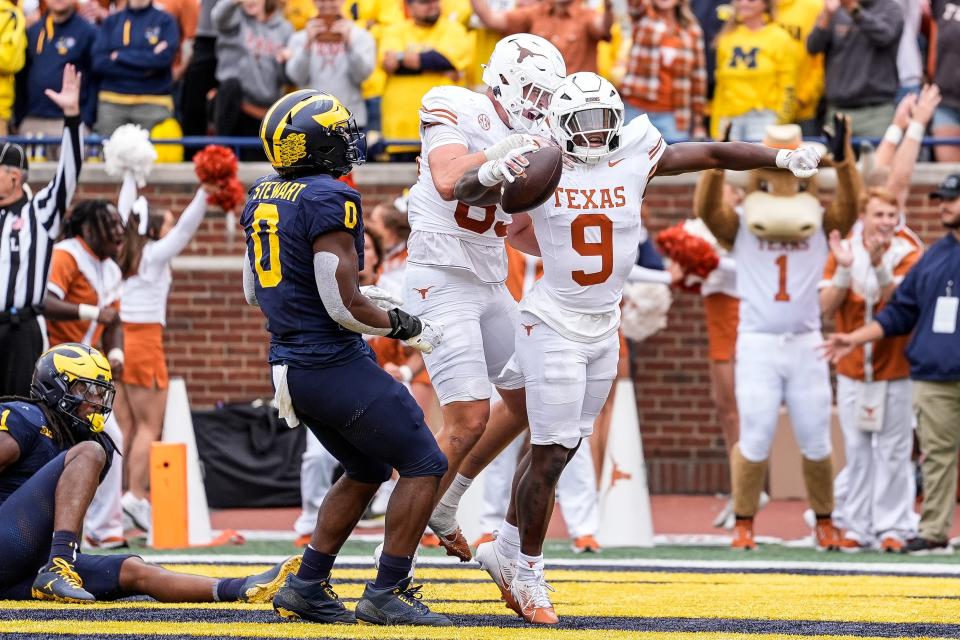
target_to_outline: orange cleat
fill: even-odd
[[[541,573],[534,581],[528,582],[516,576],[511,584],[510,589],[521,611],[521,616],[526,622],[534,624],[554,625],[558,623],[559,619],[550,601],[547,591],[553,591],[552,587],[545,582]]]
[[[485,532],[478,538],[474,541],[472,547],[477,548],[482,544],[489,542],[494,542],[495,538],[494,534],[490,532]]]
[[[900,540],[894,537],[885,537],[881,542],[880,548],[881,552],[888,553],[901,553],[904,547],[904,543]]]
[[[830,516],[817,517],[815,526],[816,546],[817,550],[825,551],[834,550],[839,550],[841,546],[841,536],[840,532],[834,525]]]
[[[867,548],[856,540],[844,536],[841,537],[837,548],[841,551],[847,553],[859,553]]]
[[[87,534],[84,538],[84,542],[88,547],[107,550],[110,549],[114,549],[129,548],[129,543],[125,538],[120,536],[112,536],[100,539],[94,537]]]
[[[422,535],[420,542],[420,546],[427,548],[436,548],[440,547],[440,541],[439,537],[432,533],[428,532]]]
[[[462,562],[469,562],[472,558],[472,552],[470,547],[459,526],[453,533],[446,536],[438,536],[439,544],[446,550],[446,554],[457,558]]]
[[[586,535],[575,538],[572,544],[571,548],[574,553],[599,553],[601,550],[601,546],[597,541],[593,535]]]
[[[752,550],[757,550],[757,545],[754,539],[753,526],[753,518],[744,518],[738,517],[736,519],[731,546],[733,549]]]
[[[312,538],[312,534],[304,534],[298,536],[294,542],[295,546],[300,547],[306,547],[310,542]]]

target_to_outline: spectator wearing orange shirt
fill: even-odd
[[[614,16],[611,0],[604,0],[604,9],[602,13],[589,8],[580,0],[542,0],[535,4],[503,12],[491,11],[487,0],[471,0],[474,12],[487,27],[506,35],[525,32],[543,37],[555,45],[564,57],[568,73],[584,71],[597,73],[597,43],[610,40]]]
[[[655,127],[671,142],[688,140],[691,133],[697,138],[706,136],[704,121],[706,102],[706,67],[703,34],[689,7],[689,0],[630,0],[628,7],[632,25],[632,41],[625,75],[619,90],[625,102],[625,120],[629,121],[642,113],[646,113]]]

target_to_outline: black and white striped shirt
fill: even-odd
[[[62,220],[76,189],[81,166],[83,149],[80,133],[80,117],[66,117],[58,168],[55,177],[31,198],[25,197],[0,209],[0,311],[7,312],[41,304],[44,298],[54,242],[60,233]]]

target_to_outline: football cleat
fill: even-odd
[[[445,616],[431,611],[422,601],[421,586],[410,587],[411,579],[407,577],[395,586],[377,590],[372,583],[368,582],[361,598],[356,607],[356,616],[358,621],[370,624],[385,625],[451,626],[453,622]]]
[[[898,553],[902,551],[904,547],[904,543],[896,537],[889,536],[891,537],[886,537],[881,541],[880,550],[885,553]]]
[[[284,585],[277,591],[272,600],[273,608],[280,617],[290,620],[304,620],[314,622],[332,624],[354,624],[356,620],[354,614],[345,607],[331,587],[329,578],[321,580],[309,581],[301,579],[294,575],[289,575]]]
[[[949,555],[954,553],[953,548],[948,540],[940,542],[928,540],[920,537],[916,537],[907,542],[905,546],[902,548],[901,553],[920,556],[929,555]]]
[[[559,619],[548,596],[548,591],[554,591],[553,587],[546,583],[542,572],[538,572],[533,581],[525,581],[518,576],[512,581],[510,589],[520,609],[520,615],[527,623],[552,625],[558,623]]]
[[[63,558],[57,557],[40,569],[31,589],[31,594],[34,599],[66,603],[82,604],[95,602],[95,597],[83,588],[82,578],[78,575],[72,564]]]
[[[500,590],[501,596],[507,607],[514,611],[518,616],[523,616],[522,611],[511,590],[511,584],[516,574],[516,565],[514,561],[501,555],[498,551],[495,540],[478,545],[475,557],[480,566],[488,573]]]
[[[84,535],[84,541],[85,545],[91,548],[102,549],[107,550],[114,549],[129,548],[129,543],[124,537],[116,536],[112,536],[100,539],[89,535]]]
[[[425,548],[438,548],[441,544],[438,536],[430,532],[427,532],[422,535],[419,545]]]
[[[494,541],[496,538],[495,534],[491,532],[483,532],[473,543],[473,548],[478,548],[482,544]]]
[[[735,524],[731,547],[734,549],[753,550],[757,550],[757,545],[754,539],[753,526],[753,518],[737,518]]]
[[[312,538],[312,534],[304,534],[299,536],[294,540],[294,545],[301,548],[306,547],[310,542]]]
[[[439,544],[445,549],[447,555],[458,558],[462,562],[469,562],[472,558],[472,552],[469,544],[458,526],[455,531],[448,535],[438,535]]]
[[[578,537],[572,541],[571,550],[575,553],[601,553],[601,546],[597,541],[593,535],[587,535]]]
[[[838,529],[834,526],[831,516],[817,517],[815,527],[816,549],[822,551],[831,551],[839,550],[841,545],[841,535]]]
[[[285,583],[287,577],[297,572],[301,566],[302,556],[294,556],[274,566],[262,573],[248,577],[241,590],[240,600],[249,603],[266,603],[271,602],[274,596]]]
[[[842,552],[849,553],[858,553],[868,548],[856,540],[845,536],[844,536],[839,539],[838,549]]]

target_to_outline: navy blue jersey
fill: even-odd
[[[33,403],[14,401],[0,404],[0,432],[10,435],[19,445],[20,453],[18,460],[0,472],[0,504],[46,464],[58,456],[64,449],[56,440],[41,409]]]
[[[369,350],[361,335],[343,328],[329,316],[318,293],[313,262],[313,240],[326,233],[341,231],[353,236],[360,268],[363,268],[364,237],[359,193],[345,184],[325,174],[289,180],[273,175],[260,179],[251,187],[240,222],[245,232],[248,255],[254,276],[256,298],[268,321],[267,328],[271,335],[269,362],[307,368],[336,366],[369,354]]]

